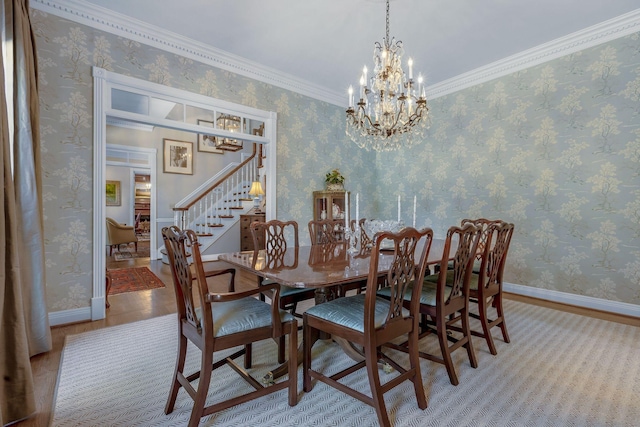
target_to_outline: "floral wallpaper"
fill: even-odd
[[[638,33],[430,101],[433,124],[425,141],[408,151],[381,155],[359,149],[345,137],[345,109],[37,10],[31,9],[38,50],[44,166],[44,193],[48,309],[53,312],[90,306],[93,256],[92,237],[92,66],[277,113],[277,218],[293,219],[304,225],[312,216],[312,191],[324,188],[324,174],[336,167],[346,176],[346,189],[360,194],[360,216],[395,219],[397,194],[403,197],[403,220],[410,223],[413,197],[418,196],[417,224],[432,226],[438,235],[465,217],[501,217],[517,224],[505,281],[523,285],[640,304],[640,181],[640,41]],[[309,242],[303,225],[300,234],[302,245]]]
[[[324,188],[324,173],[338,167],[347,178],[347,188],[353,192],[373,193],[375,188],[375,156],[365,153],[345,139],[344,112],[342,108],[225,71],[46,13],[32,8],[32,21],[35,28],[40,76],[41,119],[44,159],[44,194],[48,310],[53,312],[90,306],[92,294],[92,257],[103,255],[93,253],[92,234],[93,173],[92,124],[92,85],[91,66],[95,65],[122,74],[278,113],[277,194],[277,216],[281,219],[293,219],[304,225],[300,230],[300,242],[309,243],[305,225],[312,218],[312,192]],[[162,149],[162,139],[158,138],[155,148]],[[197,156],[193,164],[197,169]],[[158,173],[162,173],[160,162]]]
[[[443,235],[448,227],[464,218],[501,218],[516,224],[505,274],[505,282],[640,305],[640,32],[627,36],[430,101],[432,125],[423,144],[394,156],[392,168],[387,155],[378,157],[380,195],[400,193],[408,207],[414,195],[418,197],[418,225],[432,225],[436,234]],[[383,216],[394,216],[394,204],[382,206]],[[406,223],[410,213],[407,209],[404,218]]]

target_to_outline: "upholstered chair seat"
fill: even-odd
[[[437,293],[437,283],[428,281],[425,278],[422,288],[420,296],[420,304],[435,305],[436,301]],[[378,290],[378,295],[383,297],[390,298],[390,289],[387,287]],[[413,288],[413,284],[410,284],[405,294],[404,298],[407,302],[411,300],[411,295]],[[445,289],[445,298],[449,298],[452,288],[448,286]]]
[[[303,387],[305,392],[310,393],[314,385],[313,380],[321,381],[373,407],[378,417],[378,426],[391,427],[391,421],[387,412],[384,394],[405,381],[412,382],[419,409],[426,409],[427,403],[420,368],[418,341],[418,288],[414,289],[413,299],[407,306],[402,298],[385,299],[376,295],[380,277],[378,266],[381,256],[380,250],[382,242],[388,239],[393,243],[393,259],[383,279],[394,295],[404,295],[407,285],[413,280],[424,277],[433,234],[431,229],[418,230],[408,227],[397,233],[383,232],[374,235],[365,293],[335,299],[312,307],[304,313]],[[345,340],[360,349],[363,359],[342,370],[331,375],[325,374],[321,368],[312,366],[312,345],[321,333],[329,333],[334,340]],[[383,345],[399,338],[407,339],[409,356],[409,368],[394,360],[395,354],[383,351]],[[370,393],[365,393],[360,389],[352,388],[340,381],[348,375],[357,375],[362,369],[368,377]],[[381,360],[396,369],[394,378],[381,382],[378,365]],[[419,252],[415,251],[420,241],[424,241]]]
[[[365,294],[359,294],[346,298],[339,298],[328,303],[320,304],[313,307],[307,310],[308,314],[320,319],[326,320],[338,325],[353,329],[362,333],[364,332],[364,306]],[[390,307],[390,301],[382,298],[376,298],[375,305],[374,322],[375,328],[381,328],[386,322]],[[410,314],[409,309],[403,308],[402,313],[403,318],[407,318]]]
[[[239,300],[216,303],[212,303],[212,313],[214,328],[213,333],[214,337],[221,337],[264,327],[270,327],[272,323],[272,310],[268,305],[255,298],[244,298]],[[283,322],[289,322],[294,321],[294,317],[289,313],[280,309],[280,317]],[[198,307],[196,311],[199,318],[201,315],[201,311]]]
[[[437,336],[440,346],[440,354],[433,354],[422,351],[419,352],[420,357],[445,365],[451,384],[458,385],[458,379],[454,364],[450,353],[459,348],[465,348],[471,365],[474,369],[478,366],[472,343],[469,322],[469,284],[472,274],[472,267],[482,229],[471,224],[467,224],[463,227],[454,226],[449,228],[445,242],[442,259],[440,265],[448,265],[452,246],[456,248],[453,258],[453,270],[441,270],[435,275],[426,276],[423,280],[419,296],[419,310],[421,314],[421,328],[420,339],[432,334]],[[411,352],[406,343],[388,343],[384,345],[398,350]],[[404,292],[405,307],[413,302],[410,298],[416,298],[416,293],[410,294]],[[377,294],[384,297],[391,298],[391,293],[383,289]],[[448,334],[452,330],[461,331],[461,336],[455,336]],[[456,327],[455,323],[461,323],[460,327]]]
[[[252,288],[242,291],[235,291],[235,269],[209,270],[205,272],[200,251],[200,244],[194,231],[171,226],[161,229],[170,265],[176,296],[178,324],[178,337],[175,368],[165,409],[167,415],[174,410],[180,388],[194,401],[187,427],[198,427],[201,418],[281,390],[288,389],[288,403],[291,407],[297,404],[297,321],[290,313],[278,308],[279,294],[279,284],[264,286],[272,292],[274,303],[269,305],[257,298],[262,289]],[[284,337],[288,337],[289,343],[288,378],[266,384],[252,374],[252,344],[266,340],[284,341]],[[222,392],[219,399],[208,399],[209,388],[223,390],[227,386],[222,377],[213,372],[225,366],[236,372],[250,386],[237,395]],[[200,367],[195,372],[186,362],[188,352],[192,352],[192,343],[196,348],[196,357],[200,358]],[[226,289],[221,292],[210,292],[209,286],[224,285],[226,280]],[[232,354],[216,355],[219,350],[236,349]],[[236,362],[240,358],[244,358],[244,369]]]

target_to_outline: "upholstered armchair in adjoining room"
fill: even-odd
[[[135,246],[135,250],[137,253],[137,246],[138,240],[135,234],[135,227],[123,225],[119,223],[111,218],[107,217],[106,220],[106,227],[107,231],[106,236],[106,243],[110,249],[109,255],[112,255],[113,246],[117,247],[121,244],[128,244],[133,242]]]

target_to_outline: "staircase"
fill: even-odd
[[[253,143],[253,153],[240,163],[234,163],[230,164],[174,206],[174,224],[181,229],[191,229],[197,234],[202,254],[231,228],[239,220],[239,216],[253,207],[253,200],[249,193],[252,182],[258,179],[258,170],[262,165],[262,159],[257,153],[257,144]],[[165,249],[161,249],[163,263],[168,263]]]

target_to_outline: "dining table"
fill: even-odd
[[[364,248],[354,254],[349,253],[347,245],[343,242],[332,243],[307,246],[288,247],[284,250],[269,251],[265,249],[220,254],[218,259],[248,272],[290,287],[315,289],[315,303],[320,304],[337,297],[337,286],[357,282],[366,283],[368,276],[372,250]],[[427,261],[428,265],[432,266],[442,262],[445,240],[433,238]],[[394,258],[392,250],[382,248],[378,265],[379,276],[383,277],[388,271]],[[355,360],[362,360],[364,354],[349,342],[334,337],[334,341],[340,345],[347,355]],[[286,374],[286,363],[270,373],[274,379]],[[455,245],[451,245],[449,259],[453,257],[456,249]],[[415,254],[422,250],[420,242]],[[331,337],[319,337],[325,339]]]

